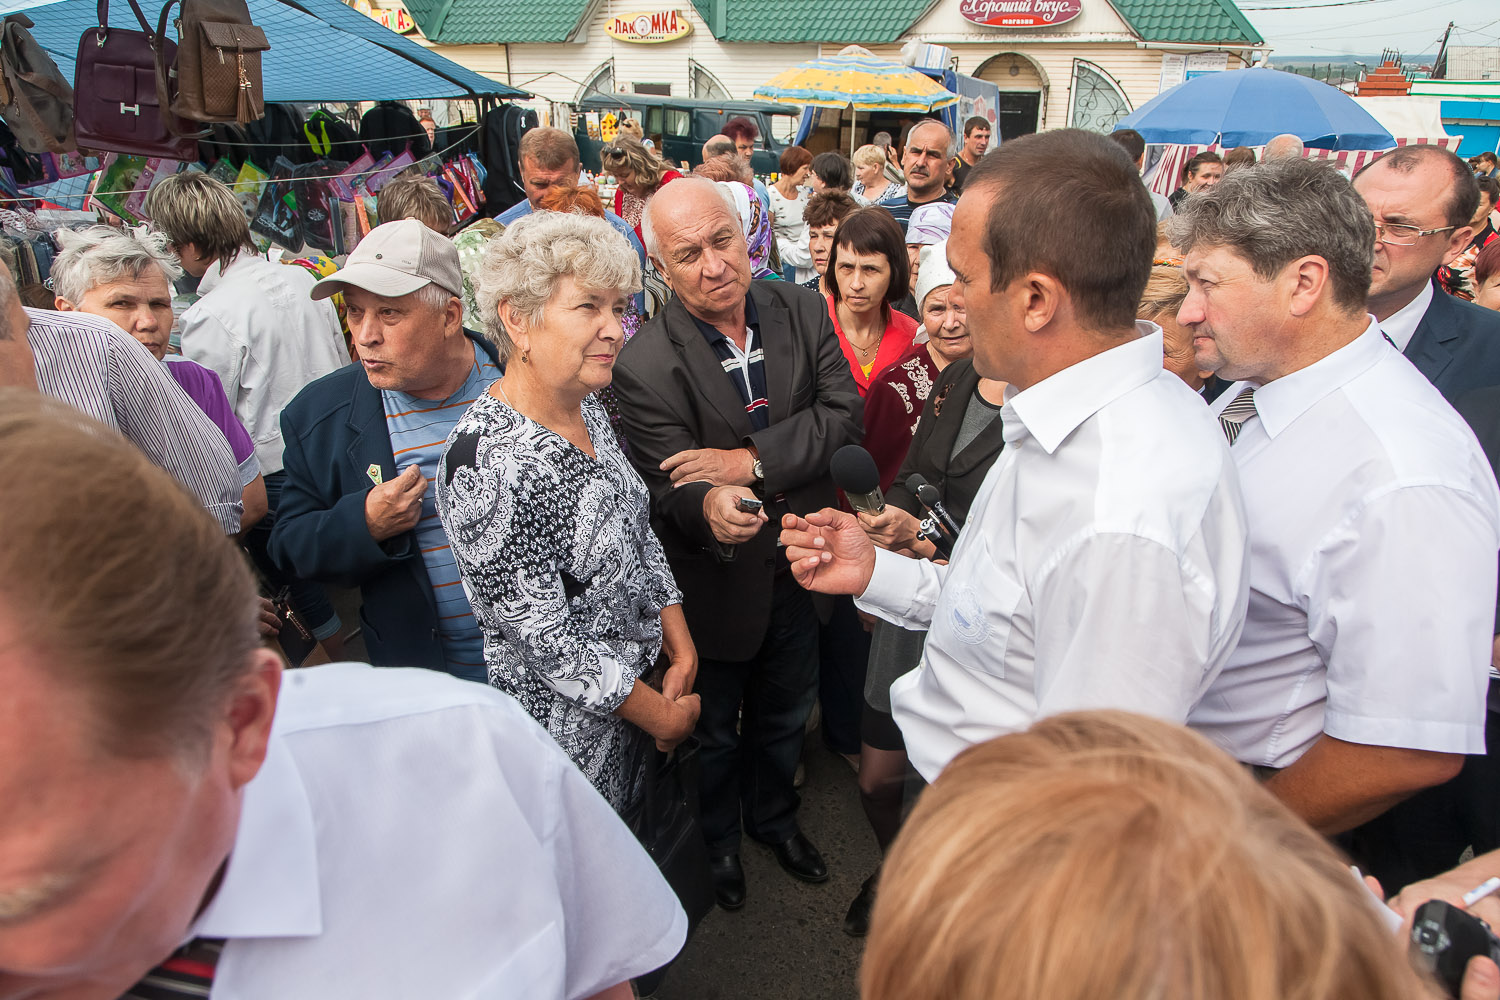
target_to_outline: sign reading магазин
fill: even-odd
[[[627,13],[612,16],[605,26],[606,33],[618,40],[629,42],[653,44],[682,38],[692,32],[692,25],[686,15],[676,10]]]
[[[1078,17],[1082,11],[1082,0],[961,0],[959,11],[963,17],[975,23],[998,27],[1036,27],[1057,25]]]

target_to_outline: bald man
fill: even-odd
[[[1295,159],[1303,157],[1305,149],[1304,144],[1298,136],[1291,134],[1282,134],[1272,138],[1264,148],[1262,162],[1269,162],[1281,159]]]

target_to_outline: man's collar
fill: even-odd
[[[1304,368],[1267,383],[1256,390],[1254,398],[1256,413],[1269,437],[1274,438],[1320,400],[1337,390],[1381,360],[1392,347],[1382,334],[1381,326],[1370,315],[1367,329],[1352,341]],[[1232,400],[1246,383],[1237,383],[1224,392],[1223,398]]]
[[[1050,454],[1078,427],[1105,406],[1132,390],[1153,380],[1162,372],[1163,340],[1161,328],[1153,322],[1136,321],[1137,337],[1072,365],[1026,389],[1013,394],[1007,389],[1006,409],[1015,415],[1015,420],[1006,419],[1007,431],[1016,421]],[[1017,436],[1024,432],[1017,426]],[[1014,439],[1007,433],[1007,442]]]
[[[705,339],[711,343],[725,336],[714,326],[688,311],[689,316]],[[745,321],[747,326],[759,330],[759,322],[757,309],[752,296],[748,291],[745,298]]]
[[[261,770],[245,789],[235,842],[220,889],[193,925],[188,937],[226,938],[305,937],[322,933],[322,925],[316,835],[310,802],[294,759],[281,736],[274,729]]]
[[[1415,335],[1417,329],[1434,298],[1434,289],[1431,282],[1425,282],[1412,301],[1379,323],[1380,328],[1388,335],[1398,350],[1405,351]]]

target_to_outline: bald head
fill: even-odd
[[[689,177],[672,183],[669,197],[649,199],[642,216],[642,231],[646,248],[674,293],[691,314],[711,323],[741,307],[750,285],[751,273],[748,248],[737,214],[725,197],[721,186],[703,178]]]
[[[721,133],[711,137],[703,144],[702,153],[705,160],[721,155],[730,154],[736,154],[737,150],[733,139]]]
[[[1298,159],[1303,157],[1305,148],[1303,142],[1298,136],[1291,134],[1281,134],[1273,138],[1265,145],[1262,158],[1264,162],[1274,161],[1280,159]]]

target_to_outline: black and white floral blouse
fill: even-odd
[[[545,728],[617,811],[626,811],[638,798],[640,748],[647,734],[613,713],[624,702],[636,679],[652,669],[662,646],[661,610],[681,599],[660,544],[649,526],[649,492],[620,449],[603,406],[592,395],[582,403],[585,423],[596,453],[594,459],[556,433],[523,416],[488,393],[479,397],[451,432],[437,474],[437,507],[481,631],[490,683],[514,697]]]

